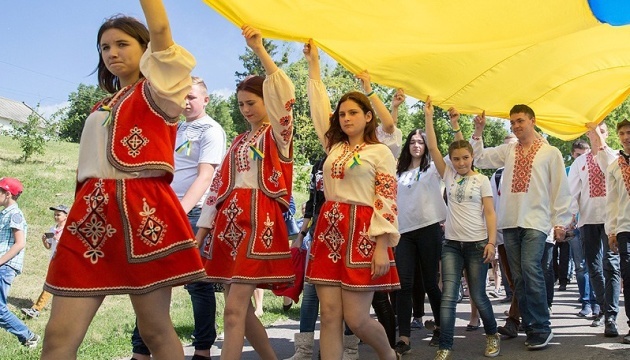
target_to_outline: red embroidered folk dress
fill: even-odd
[[[249,132],[242,134],[236,138],[223,161],[214,179],[197,225],[203,228],[210,228],[210,234],[204,243],[202,255],[205,259],[206,274],[213,281],[229,284],[236,283],[256,284],[259,288],[280,289],[291,286],[295,278],[283,212],[287,211],[292,185],[292,149],[294,86],[283,71],[279,70],[265,78],[263,85],[265,104],[270,122],[259,129],[247,140]]]
[[[99,104],[87,119],[81,138],[77,179],[78,183],[75,201],[68,215],[66,226],[50,264],[44,289],[56,295],[69,296],[96,296],[112,294],[144,294],[161,287],[178,285],[205,278],[205,274],[188,219],[170,185],[173,171],[173,156],[177,119],[166,115],[183,111],[185,97],[191,88],[190,72],[195,62],[191,54],[176,44],[161,52],[152,52],[150,45],[141,60],[141,71],[146,77]]]
[[[340,286],[345,289],[357,291],[379,291],[400,289],[400,284],[391,247],[397,245],[399,239],[396,202],[397,184],[395,173],[395,160],[389,148],[382,144],[363,144],[353,148],[347,143],[343,142],[335,145],[330,151],[323,167],[324,191],[326,200],[321,209],[314,233],[312,248],[307,269],[306,280],[313,284]],[[308,87],[311,112],[320,141],[324,144],[323,135],[329,126],[330,103],[322,81],[310,80]],[[377,236],[388,243],[388,253],[390,261],[389,273],[372,280],[371,267]]]

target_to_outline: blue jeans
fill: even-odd
[[[553,265],[554,257],[553,255],[555,246],[553,243],[545,243],[545,248],[543,254],[543,258],[541,262],[545,284],[547,307],[551,307],[553,302],[554,294],[554,290],[555,274]]]
[[[575,229],[575,236],[568,241],[571,248],[571,254],[575,267],[576,279],[580,296],[580,300],[583,304],[588,303],[592,305],[596,304],[595,295],[592,287],[590,283],[590,279],[584,255],[583,242],[578,229]]]
[[[546,334],[551,332],[547,302],[547,297],[544,276],[540,269],[546,242],[547,234],[537,230],[518,227],[503,230],[505,247],[515,287],[515,294],[517,298],[523,324],[528,335],[537,333]]]
[[[619,250],[621,275],[623,280],[623,286],[624,294],[630,294],[630,232],[622,232],[617,234],[618,248]],[[625,296],[624,303],[625,310],[627,319],[630,326],[630,296],[623,295]]]
[[[12,283],[17,273],[14,269],[7,265],[0,265],[0,327],[5,329],[10,333],[16,336],[20,342],[24,343],[27,340],[32,338],[34,334],[29,329],[26,325],[9,310],[7,300]]]
[[[484,263],[483,253],[488,240],[472,242],[465,242],[446,240],[443,246],[441,258],[442,262],[442,298],[440,312],[441,333],[439,343],[439,349],[452,349],[458,292],[461,282],[462,270],[466,270],[470,296],[477,307],[483,323],[485,333],[489,335],[497,333],[497,325],[491,303],[486,293],[486,278],[489,265]]]
[[[216,301],[213,284],[209,282],[204,282],[200,281],[185,285],[185,289],[189,292],[193,309],[194,325],[193,335],[194,339],[192,344],[196,350],[207,350],[211,348],[216,338],[215,317],[216,319]],[[147,355],[151,354],[149,349],[144,343],[141,337],[136,323],[131,340],[134,353]],[[195,226],[201,214],[201,207],[195,207],[187,214],[189,221],[194,233],[199,229]]]
[[[608,244],[608,238],[605,233],[603,224],[588,224],[580,227],[580,232],[583,242],[584,253],[590,277],[591,286],[593,287],[597,303],[599,304],[606,319],[611,318],[616,319],[619,309],[620,283],[620,276],[619,255],[611,251]]]
[[[442,233],[439,222],[426,227],[403,233],[397,246],[395,253],[396,265],[400,279],[401,287],[396,296],[399,331],[399,336],[410,336],[411,329],[410,325],[413,305],[412,296],[414,284],[421,281],[427,294],[437,326],[440,326],[440,304],[442,296],[438,283],[439,263],[442,246]],[[417,263],[420,263],[422,279],[415,279]]]
[[[315,286],[309,283],[305,283],[304,286],[302,298],[302,302],[300,310],[300,332],[314,332],[318,315],[319,309],[319,301],[315,287]]]

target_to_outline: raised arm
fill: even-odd
[[[331,107],[329,98],[324,85],[321,79],[318,50],[311,38],[308,43],[304,45],[303,52],[308,65],[309,73],[309,80],[307,90],[309,101],[311,117],[313,121],[316,132],[320,141],[326,152],[328,151],[327,142],[325,135],[330,126]]]
[[[162,1],[154,0],[140,0],[141,5],[146,19],[150,35],[151,47],[154,52],[165,50],[174,44],[167,15]]]
[[[396,127],[398,120],[398,114],[399,106],[405,101],[406,97],[405,92],[404,94],[404,89],[400,88],[398,88],[392,99],[391,108],[391,116]]]
[[[274,73],[279,69],[271,57],[266,50],[263,45],[262,36],[260,30],[249,25],[245,25],[241,28],[242,30],[242,35],[245,37],[247,45],[255,54],[260,60],[265,70],[266,75],[270,75]]]
[[[457,141],[464,140],[462,132],[460,126],[458,122],[460,117],[460,113],[458,111],[455,107],[452,107],[448,109],[448,113],[451,124],[453,135],[454,133],[454,141]]]
[[[433,116],[434,110],[430,96],[429,98],[428,96],[424,106],[425,120],[425,127],[427,138],[427,147],[430,153],[432,159],[441,177],[443,178],[445,171],[447,165],[443,158],[442,154],[440,152],[437,141],[437,137],[435,132]]]
[[[370,76],[367,70],[365,70],[360,73],[354,76],[361,81],[362,87],[364,92],[368,98],[371,102],[374,109],[376,113],[375,115],[379,118],[382,124],[383,129],[386,133],[390,134],[394,133],[396,128],[394,120],[392,116],[389,111],[380,98],[373,90],[370,80]]]

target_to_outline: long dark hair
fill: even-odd
[[[97,72],[98,76],[99,86],[104,90],[110,93],[114,93],[120,90],[120,82],[118,77],[113,74],[107,69],[102,57],[100,45],[101,38],[104,32],[110,29],[118,29],[137,40],[142,48],[145,50],[149,42],[149,31],[145,25],[135,18],[119,14],[107,19],[101,26],[97,35],[97,48],[99,56],[99,61],[96,69],[92,73]],[[140,77],[144,77],[141,73]]]
[[[409,166],[411,165],[412,159],[411,153],[409,149],[411,140],[413,136],[417,134],[421,136],[423,140],[425,145],[424,152],[421,157],[420,166],[420,171],[425,172],[430,166],[432,160],[429,152],[427,146],[427,139],[425,134],[422,129],[413,129],[408,135],[398,160],[397,169],[396,173],[399,175],[408,170]]]
[[[237,85],[236,92],[242,91],[246,91],[254,94],[258,96],[264,100],[263,91],[263,85],[265,77],[254,75],[247,77]]]
[[[344,133],[341,127],[339,117],[339,111],[341,104],[349,100],[355,102],[362,110],[366,115],[369,111],[372,115],[371,121],[366,124],[364,131],[364,142],[367,144],[375,144],[380,143],[376,135],[377,118],[374,109],[373,109],[367,96],[359,92],[353,91],[345,94],[341,97],[333,113],[330,118],[330,126],[328,130],[325,134],[325,138],[327,139],[327,150],[329,150],[337,143],[349,140],[347,134]]]

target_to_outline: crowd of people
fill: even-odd
[[[624,149],[614,150],[606,145],[606,124],[589,124],[590,149],[583,141],[574,143],[572,167],[565,169],[562,153],[537,132],[534,109],[518,103],[510,110],[511,133],[502,146],[484,146],[485,113],[475,116],[473,137],[464,140],[456,108],[448,109],[453,140],[445,154],[440,153],[430,97],[424,102],[425,130],[413,129],[405,139],[397,125],[397,109],[406,97],[398,88],[389,110],[372,88],[367,70],[356,75],[362,89],[343,94],[333,108],[321,76],[318,49],[312,40],[302,50],[308,65],[308,97],[313,125],[326,156],[315,163],[302,226],[291,244],[286,224],[287,214],[295,212],[292,195],[295,88],[292,82],[265,50],[260,30],[245,24],[242,30],[245,42],[260,61],[266,74],[247,77],[235,88],[239,109],[251,128],[231,141],[229,151],[224,129],[204,112],[209,100],[206,83],[191,74],[196,59],[173,40],[165,8],[160,0],[140,0],[147,24],[120,14],[104,21],[97,35],[99,86],[111,94],[96,104],[85,123],[80,145],[75,204],[53,206],[55,224],[41,239],[52,254],[43,291],[33,307],[21,309],[27,318],[36,318],[52,296],[51,314],[43,338],[42,359],[73,359],[105,295],[128,294],[137,319],[132,339],[133,359],[184,359],[184,354],[169,315],[172,287],[184,284],[191,298],[194,322],[194,360],[211,359],[210,349],[216,339],[216,293],[222,292],[225,299],[222,359],[239,359],[246,338],[262,359],[277,359],[261,320],[262,300],[253,305],[251,298],[265,288],[281,293],[305,280],[294,359],[312,359],[316,317],[321,317],[320,354],[321,359],[357,358],[359,340],[372,347],[380,359],[398,359],[412,351],[410,332],[422,316],[426,293],[434,320],[425,324],[433,333],[428,345],[437,347],[436,359],[449,359],[453,351],[456,307],[465,281],[473,312],[469,331],[483,326],[486,337],[483,355],[496,358],[501,352],[501,335],[511,339],[524,332],[527,349],[544,349],[553,337],[550,319],[554,291],[553,244],[562,258],[559,269],[574,264],[582,307],[577,316],[592,317],[592,327],[604,326],[604,336],[617,338],[620,291],[630,292],[630,121],[622,120],[615,129]],[[7,297],[13,279],[21,272],[28,225],[16,201],[25,188],[17,178],[0,178],[0,324],[27,347],[35,347],[41,339],[7,308]],[[505,324],[499,327],[486,289],[489,264],[493,265],[496,298],[501,273],[511,304]],[[556,276],[564,291],[570,271]],[[474,169],[497,169],[491,179]],[[308,254],[296,270],[294,257]],[[369,307],[373,307],[379,322],[372,320]],[[625,315],[630,317],[630,302],[625,302]],[[630,343],[630,332],[622,341]]]

